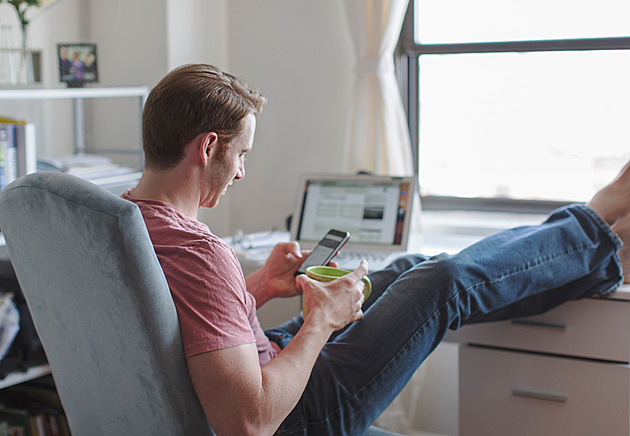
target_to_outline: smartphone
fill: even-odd
[[[332,229],[326,233],[326,235],[318,243],[296,272],[296,275],[305,273],[307,268],[311,266],[319,266],[328,264],[333,257],[334,257],[350,238],[350,234],[348,232]]]

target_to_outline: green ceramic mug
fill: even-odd
[[[324,282],[328,282],[341,277],[351,272],[349,271],[334,267],[326,266],[311,266],[306,269],[306,275],[312,279]],[[362,279],[365,285],[363,290],[364,296],[364,300],[367,300],[371,293],[372,287],[370,279],[365,275]],[[308,307],[306,306],[305,299],[302,297],[302,303],[303,317],[306,317],[308,313]]]

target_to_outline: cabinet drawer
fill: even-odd
[[[629,434],[629,396],[630,368],[626,364],[604,363],[489,349],[481,347],[462,346],[460,352],[460,436],[512,436],[603,435],[612,436]]]
[[[545,314],[511,321],[473,325],[463,327],[457,331],[448,333],[446,339],[450,341],[541,352],[623,362],[630,362],[630,302],[621,300],[591,298],[582,300],[569,302]]]

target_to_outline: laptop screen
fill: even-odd
[[[377,248],[405,249],[407,245],[411,209],[415,190],[415,179],[411,177],[405,178],[370,176],[328,176],[305,176],[302,181],[297,202],[292,229],[292,238],[302,243],[319,241],[328,230],[332,228],[347,231],[352,235],[348,246],[367,246]]]

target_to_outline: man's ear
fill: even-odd
[[[210,158],[213,149],[218,146],[218,135],[214,132],[210,132],[203,135],[198,146],[198,151],[202,160],[205,165]]]

